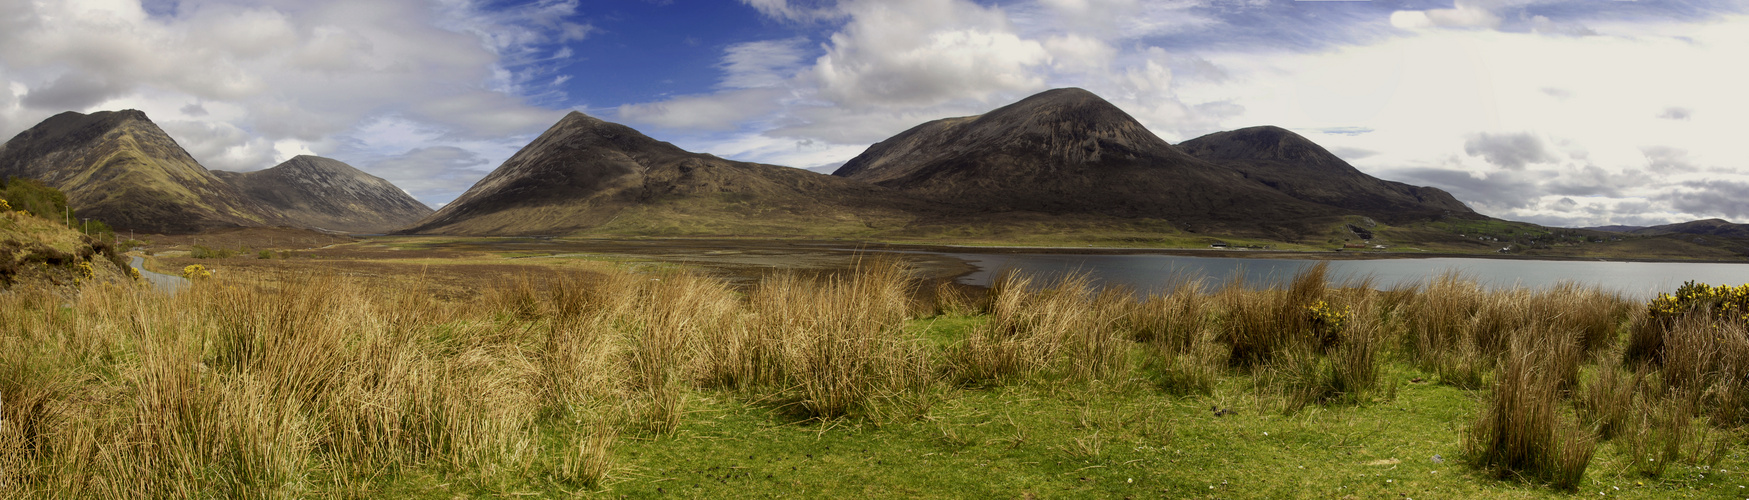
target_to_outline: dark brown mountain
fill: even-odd
[[[1304,220],[1335,215],[1334,210],[1290,197],[1244,178],[1238,172],[1184,154],[1106,101],[1083,89],[1053,89],[979,116],[944,119],[926,123],[873,146],[832,174],[912,193],[949,206],[964,214],[1022,211],[1059,215],[1107,215],[1131,218],[1152,218],[1199,225],[1256,227],[1258,221]]]
[[[1426,219],[1450,212],[1474,214],[1442,191],[1381,181],[1367,176],[1297,135],[1274,133],[1269,129],[1249,129],[1192,140],[1194,154],[1165,142],[1116,106],[1083,89],[1067,88],[1047,91],[979,116],[931,121],[874,145],[832,175],[868,182],[924,197],[949,207],[962,216],[1015,211],[1034,212],[1072,217],[1086,215],[1163,219],[1179,226],[1267,233],[1290,240],[1349,214],[1386,218],[1405,211]]]
[[[68,112],[56,115],[0,145],[0,176],[15,176],[35,179],[66,193],[69,205],[85,216],[103,220],[115,228],[160,233],[190,233],[214,228],[286,224],[287,220],[273,215],[201,166],[172,139],[138,110],[89,113]]]
[[[212,172],[235,186],[243,195],[256,201],[274,213],[291,221],[293,226],[332,231],[354,233],[384,233],[408,227],[434,212],[391,182],[366,173],[340,161],[321,157],[302,155],[268,169],[244,173],[217,171]]]
[[[628,127],[572,112],[455,200],[404,233],[421,234],[500,235],[550,235],[583,232],[634,234],[793,234],[806,227],[809,234],[854,234],[904,224],[921,204],[900,193],[872,185],[793,168],[733,161],[691,152],[648,137]]]
[[[1193,156],[1237,170],[1245,177],[1300,200],[1334,207],[1394,224],[1450,216],[1466,218],[1482,218],[1444,190],[1378,179],[1356,169],[1340,158],[1302,136],[1279,127],[1260,126],[1210,134],[1180,143],[1177,148]]]

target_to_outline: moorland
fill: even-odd
[[[321,243],[328,249],[227,254],[223,239],[151,256],[152,267],[174,273],[188,261],[219,270],[170,295],[117,275],[12,289],[0,296],[0,384],[5,422],[0,429],[0,484],[11,497],[268,497],[645,496],[1526,498],[1571,495],[1708,498],[1737,495],[1745,485],[1742,431],[1749,409],[1749,337],[1742,314],[1749,288],[1691,286],[1647,304],[1583,286],[1489,290],[1458,274],[1387,289],[1364,280],[1334,281],[1317,265],[1277,288],[1185,280],[1152,297],[1096,288],[1085,279],[1008,275],[989,288],[962,287],[921,265],[855,254],[772,270],[771,262],[795,260],[780,252],[714,267],[534,253],[518,259],[413,239],[387,244]]]

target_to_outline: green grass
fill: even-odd
[[[1403,383],[1395,398],[1348,407],[1317,408],[1287,416],[1249,392],[1244,379],[1228,377],[1210,397],[1174,398],[1138,387],[1032,386],[938,390],[935,402],[915,420],[803,422],[730,392],[695,392],[679,429],[673,435],[622,437],[615,450],[616,466],[599,490],[574,490],[540,477],[486,484],[469,484],[465,478],[410,470],[374,493],[431,498],[459,495],[624,496],[858,498],[1055,498],[1538,498],[1567,496],[1533,484],[1496,480],[1463,465],[1459,433],[1477,411],[1476,394],[1444,385]],[[1749,478],[1735,469],[1749,464],[1737,451],[1713,470],[1678,465],[1656,481],[1627,471],[1627,456],[1600,454],[1576,495],[1633,498],[1713,498],[1733,496]],[[1398,367],[1388,375],[1400,379],[1430,376]],[[1210,406],[1233,410],[1233,414],[1216,417]]]

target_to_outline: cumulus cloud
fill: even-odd
[[[1648,163],[1649,167],[1657,171],[1678,172],[1692,172],[1699,169],[1690,161],[1688,151],[1684,149],[1666,146],[1649,146],[1640,148]]]
[[[1684,182],[1681,186],[1659,197],[1659,201],[1664,201],[1680,211],[1701,216],[1723,216],[1730,219],[1743,220],[1749,217],[1749,182],[1733,180],[1705,180]]]
[[[1544,187],[1552,194],[1568,196],[1589,196],[1622,197],[1631,188],[1647,185],[1653,180],[1642,171],[1636,170],[1614,173],[1594,165],[1586,165],[1577,169],[1561,172]]]
[[[808,74],[818,86],[818,95],[840,106],[855,108],[928,105],[963,99],[983,101],[999,93],[1043,90],[1045,82],[1035,69],[1051,60],[1041,42],[1020,37],[1001,9],[981,6],[966,0],[901,0],[860,2],[845,7],[852,20],[840,31],[832,35],[826,52]]]
[[[1505,171],[1482,174],[1452,168],[1412,168],[1384,172],[1388,177],[1413,184],[1435,186],[1448,191],[1456,198],[1470,204],[1479,211],[1523,209],[1537,205],[1543,193],[1537,184],[1549,176],[1527,172]]]
[[[1469,136],[1464,143],[1464,152],[1470,156],[1481,157],[1490,163],[1508,169],[1523,169],[1527,164],[1553,161],[1554,157],[1545,150],[1542,140],[1532,133],[1504,133],[1500,134],[1480,133]]]

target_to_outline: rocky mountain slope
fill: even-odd
[[[583,231],[647,234],[791,234],[804,226],[817,235],[823,229],[847,233],[904,223],[921,204],[903,194],[868,184],[792,168],[725,160],[709,155],[688,152],[668,143],[655,140],[627,127],[573,111],[454,201],[405,232],[425,234],[490,235],[552,235]]]
[[[58,114],[0,145],[0,175],[35,179],[66,193],[67,204],[84,215],[108,223],[112,228],[163,234],[189,234],[229,228],[281,226],[344,232],[380,233],[402,228],[430,214],[431,210],[391,183],[334,160],[302,155],[270,169],[245,173],[207,170],[143,113],[134,109],[83,114],[75,112]]]
[[[68,203],[83,214],[109,223],[112,227],[159,233],[186,233],[222,227],[288,224],[287,220],[273,214],[197,163],[190,155],[141,112],[133,110],[88,114],[69,112],[56,115],[0,145],[0,176],[32,177],[66,193]]]
[[[431,214],[432,210],[389,181],[366,173],[340,161],[316,156],[300,155],[269,169],[245,173],[217,171],[213,173],[235,186],[243,195],[257,202],[273,213],[291,221],[292,226],[323,230],[354,233],[384,233],[409,226]]]

